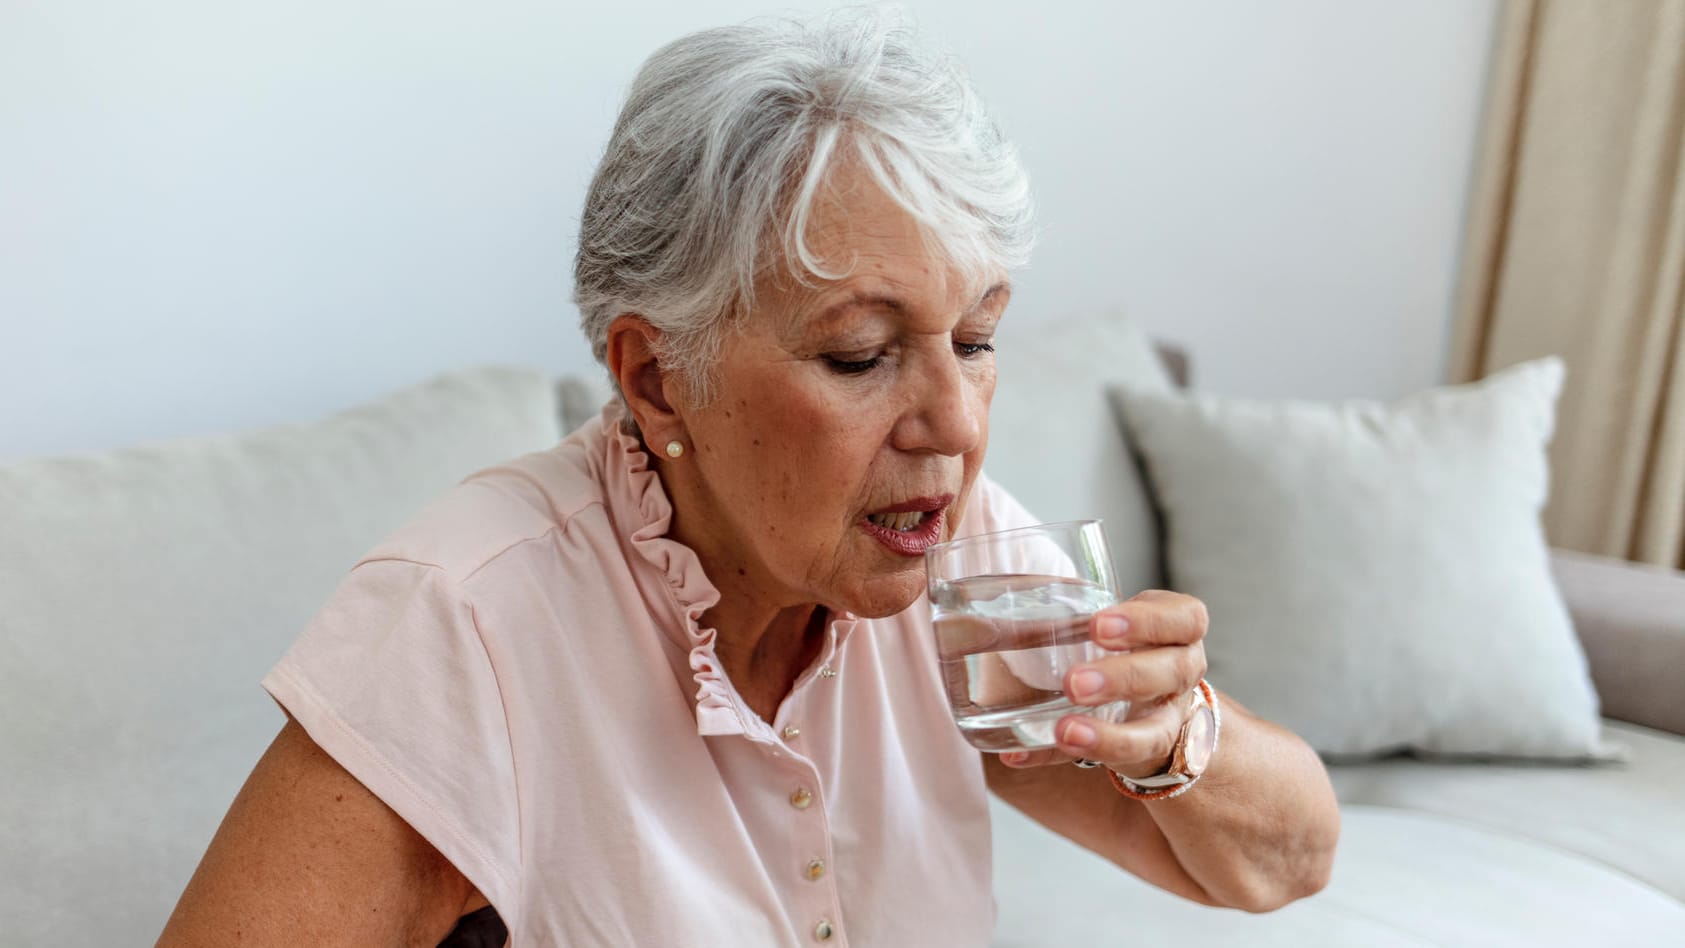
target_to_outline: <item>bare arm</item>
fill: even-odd
[[[992,791],[1042,824],[1161,887],[1199,902],[1256,911],[1267,911],[1321,890],[1329,879],[1339,831],[1340,815],[1327,772],[1313,750],[1295,734],[1257,717],[1228,696],[1221,696],[1222,720],[1220,744],[1200,782],[1176,798],[1143,802],[1116,793],[1102,769],[1084,770],[1067,765],[1078,756],[1102,762],[1135,779],[1164,771],[1191,706],[1190,693],[1206,672],[1203,642],[1209,619],[1203,603],[1186,595],[1154,590],[1103,610],[1094,621],[1092,640],[1109,653],[1066,675],[1065,694],[1077,705],[1094,706],[1117,700],[1131,701],[1131,718],[1117,724],[1077,712],[1056,724],[1057,748],[984,757],[986,778]],[[1096,683],[1077,694],[1074,683],[1097,675]]]
[[[1093,851],[1154,885],[1203,904],[1266,911],[1320,890],[1326,883],[1340,818],[1325,770],[1313,751],[1293,734],[1255,717],[1232,698],[1223,697],[1222,747],[1198,785],[1178,798],[1143,803],[1117,793],[1101,769],[1085,770],[1070,766],[1008,767],[995,754],[984,754],[986,779],[992,791],[1048,828]]]
[[[290,718],[242,787],[157,942],[160,948],[195,946],[380,946],[433,948],[451,932],[461,914],[487,904],[466,878],[420,835],[331,758]]]

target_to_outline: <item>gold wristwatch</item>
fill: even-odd
[[[1220,726],[1220,713],[1216,693],[1203,678],[1194,690],[1194,708],[1179,733],[1168,768],[1159,774],[1138,778],[1126,777],[1113,771],[1114,776],[1127,789],[1142,795],[1156,794],[1168,789],[1190,787],[1205,772],[1216,749]]]

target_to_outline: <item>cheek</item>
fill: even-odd
[[[979,427],[979,438],[977,447],[963,458],[963,486],[960,497],[952,509],[950,518],[946,527],[948,538],[955,536],[954,531],[970,503],[976,478],[984,465],[989,436],[989,410],[994,392],[996,379],[994,367],[991,363],[980,375],[974,388],[974,407]]]
[[[762,403],[770,407],[760,413],[733,439],[746,463],[724,473],[758,496],[753,499],[766,508],[777,508],[784,523],[805,523],[819,528],[852,511],[862,475],[875,452],[868,423],[859,411],[854,411],[841,399],[827,398],[785,386],[767,393]]]
[[[992,402],[992,398],[995,390],[997,377],[995,365],[992,358],[987,364],[979,367],[979,376],[976,380],[974,387],[977,399],[977,407],[982,412],[985,424],[988,410]]]
[[[988,364],[979,367],[979,372],[973,387],[973,412],[978,424],[980,436],[978,446],[966,459],[968,477],[975,473],[975,469],[981,466],[989,435],[989,415],[996,384],[995,366],[991,360]]]

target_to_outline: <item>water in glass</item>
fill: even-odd
[[[1089,638],[1092,615],[1117,599],[1104,585],[1077,578],[1034,574],[1002,574],[931,580],[930,589],[940,664],[955,719],[968,741],[979,749],[997,752],[1053,746],[1053,728],[1060,718],[1076,709],[1110,720],[1120,720],[1128,705],[1121,702],[1101,709],[1077,708],[1063,696],[1063,678],[1070,668],[1104,654]]]

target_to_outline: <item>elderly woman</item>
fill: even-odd
[[[163,935],[163,945],[414,945],[502,943],[460,920],[503,922],[513,946],[851,943],[878,946],[984,945],[993,927],[987,791],[1141,878],[1197,902],[1263,912],[1319,890],[1329,873],[1338,820],[1325,770],[1303,742],[1202,686],[1207,613],[1196,599],[1146,591],[1096,617],[1091,635],[1109,651],[1064,679],[1066,694],[1082,707],[1128,699],[1149,712],[1119,723],[1077,712],[1058,722],[1056,750],[983,755],[966,743],[949,715],[926,604],[922,550],[939,540],[1034,522],[981,473],[995,376],[992,342],[1028,244],[1028,190],[1016,160],[954,65],[917,47],[905,27],[870,16],[706,31],[663,48],[642,68],[585,204],[575,280],[585,330],[622,396],[559,446],[474,475],[368,554],[264,682],[289,719],[235,801]],[[1183,725],[1215,701],[1222,708],[1221,744],[1195,783],[1193,729]]]

